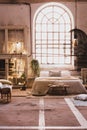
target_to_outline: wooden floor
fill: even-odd
[[[11,103],[5,104],[0,103],[0,130],[87,130],[87,106],[83,107],[76,107],[71,100],[71,97],[73,96],[48,96],[50,95],[44,96],[32,96],[29,89],[25,91],[21,91],[17,89],[15,90],[13,90]]]

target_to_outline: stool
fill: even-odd
[[[9,102],[11,101],[11,89],[9,88],[2,88],[1,91],[1,97],[2,101]]]

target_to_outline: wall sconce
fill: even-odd
[[[72,42],[73,46],[73,47],[77,47],[78,46],[78,42],[77,33],[76,35],[74,31],[74,38]]]
[[[22,53],[22,43],[20,42],[16,42],[12,45],[14,45],[13,48],[14,51],[12,52],[17,53]]]
[[[73,47],[77,47],[78,45],[78,40],[77,39],[73,39]]]

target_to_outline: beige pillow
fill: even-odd
[[[49,71],[49,76],[52,77],[60,77],[61,75],[61,71],[51,71],[53,70]]]
[[[12,85],[12,82],[8,80],[4,79],[0,79],[0,83],[5,84]]]

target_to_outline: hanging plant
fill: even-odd
[[[38,60],[34,59],[33,58],[30,64],[32,71],[33,76],[35,77],[39,77],[40,73],[40,69]]]

